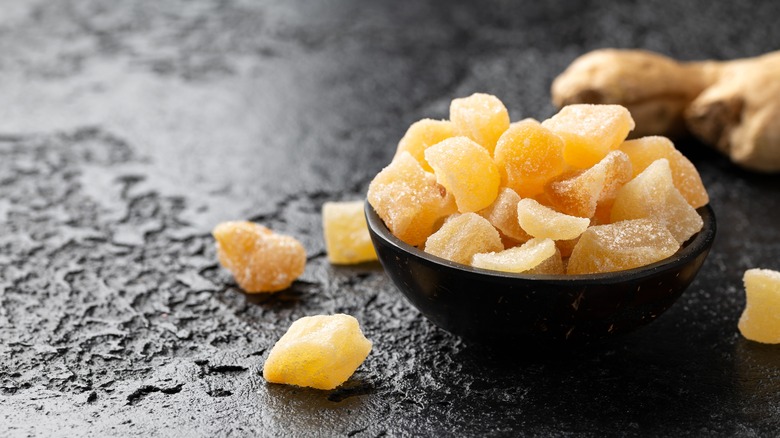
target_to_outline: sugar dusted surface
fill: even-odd
[[[694,208],[698,208],[709,203],[709,197],[697,169],[674,145],[668,138],[660,136],[650,136],[624,142],[619,148],[629,156],[632,163],[634,175],[639,174],[657,159],[664,158],[669,161],[674,184],[689,204]]]
[[[448,260],[468,265],[471,261],[474,254],[481,253],[501,251],[503,247],[499,233],[486,219],[474,213],[465,213],[445,222],[441,228],[427,239],[424,250],[429,253]]]
[[[554,258],[549,267],[546,266],[545,269],[553,269],[554,259],[556,252],[555,243],[550,239],[544,239],[534,238],[520,246],[498,252],[480,253],[474,255],[471,262],[472,266],[485,269],[508,272],[519,273],[528,271],[538,267],[549,259]],[[557,259],[560,260],[560,254]]]
[[[454,198],[459,212],[474,212],[485,208],[492,204],[498,193],[500,182],[499,172],[489,153],[481,146],[468,138],[460,136],[447,139],[429,148],[425,152],[426,159],[433,169],[438,183],[445,187]]]
[[[427,148],[453,136],[454,132],[453,124],[447,120],[441,120],[423,119],[412,124],[399,142],[395,156],[399,156],[402,152],[407,152],[418,161],[425,171],[432,172],[433,170],[425,159],[424,152]]]
[[[583,233],[575,246],[569,259],[567,270],[567,274],[582,274],[620,271],[650,264],[666,258],[674,254],[680,247],[679,243],[665,227],[657,222],[647,219],[637,219],[590,227]]]
[[[502,102],[496,96],[480,93],[475,93],[468,97],[453,99],[450,106],[450,117],[457,135],[466,136],[482,146],[492,155],[499,137],[508,129],[510,122],[508,111]]]
[[[372,344],[363,334],[356,319],[350,315],[336,314],[303,317],[295,321],[288,330],[275,344],[263,366],[263,376],[268,382],[287,384],[326,390],[334,389],[346,381],[365,360],[372,348]]]
[[[520,227],[517,214],[517,206],[521,197],[510,188],[501,188],[495,201],[485,209],[478,212],[481,216],[486,218],[490,223],[504,235],[513,240],[521,243],[529,240],[532,237]]]
[[[494,153],[494,157],[502,176],[503,184],[515,190],[520,196],[528,197],[542,192],[546,182],[563,171],[565,164],[563,157],[563,140],[551,131],[543,127],[536,120],[527,120],[515,123],[504,133],[499,140]]]
[[[738,323],[738,329],[745,338],[762,343],[776,344],[780,343],[780,272],[767,269],[750,269],[745,272],[743,279],[746,296],[746,305]]]
[[[590,223],[588,218],[577,217],[560,213],[552,209],[547,207],[532,199],[527,198],[521,200],[518,204],[518,220],[522,229],[526,231],[529,235],[540,238],[549,238],[555,240],[568,240],[577,238],[586,230]]]
[[[682,244],[703,227],[703,221],[699,214],[687,202],[673,184],[672,176],[668,160],[662,158],[657,160],[619,190],[612,208],[610,216],[613,222],[630,219],[647,218],[653,219],[669,229],[673,236]]]
[[[274,233],[269,229],[261,225],[246,221],[222,222],[212,232],[216,240],[217,253],[220,264],[233,274],[236,281],[243,290],[250,293],[279,291],[288,288],[304,271],[306,260],[306,253],[302,244],[292,237]]]
[[[366,198],[394,235],[410,245],[416,246],[422,243],[432,233],[435,226],[442,218],[455,211],[454,202],[447,192],[437,183],[434,175],[424,171],[418,162],[407,152],[402,152],[371,181]]]
[[[336,264],[352,264],[375,260],[377,256],[371,241],[363,209],[364,201],[359,200],[347,202],[326,202],[322,208],[323,234],[325,239],[327,256],[329,261]]]

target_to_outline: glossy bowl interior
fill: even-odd
[[[578,344],[628,332],[654,320],[674,303],[694,279],[711,248],[716,232],[716,224],[713,210],[708,206],[697,209],[704,222],[702,230],[694,236],[672,257],[643,267],[612,273],[564,276],[519,274],[505,273],[466,266],[437,257],[409,245],[392,235],[370,204],[366,203],[365,212],[371,237],[380,261],[392,281],[411,303],[436,325],[469,341],[482,344],[492,344],[508,342],[543,346]]]

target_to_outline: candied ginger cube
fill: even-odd
[[[502,251],[503,247],[498,231],[492,226],[488,220],[475,213],[464,213],[446,221],[441,228],[429,237],[425,244],[425,252],[458,263],[469,264],[474,254],[481,253]]]
[[[535,200],[528,198],[524,198],[518,204],[518,220],[521,227],[524,230],[530,235],[539,238],[549,238],[555,240],[567,240],[574,239],[584,232],[590,223],[590,219],[567,215],[556,211],[539,203]]]
[[[599,203],[611,203],[615,196],[618,189],[633,177],[630,160],[625,153],[618,151],[612,151],[596,164],[588,169],[565,174],[549,182],[545,188],[545,194],[550,203],[559,211],[568,214],[581,217],[593,217],[596,212]]]
[[[450,121],[442,120],[423,119],[411,125],[399,143],[397,149],[395,156],[399,156],[403,152],[408,152],[419,162],[425,171],[434,172],[425,159],[424,152],[427,148],[455,135],[453,125]]]
[[[322,208],[323,233],[325,240],[328,260],[334,264],[352,264],[376,260],[377,256],[371,241],[364,213],[364,201],[353,201],[351,202],[326,202]]]
[[[216,241],[218,259],[222,266],[231,272],[240,288],[249,293],[279,291],[287,288],[304,272],[306,261],[306,253],[302,244],[292,237],[275,233],[261,225],[246,221],[233,221],[217,224],[212,233]]]
[[[664,158],[668,160],[671,169],[674,185],[693,208],[698,208],[708,204],[709,198],[700,176],[694,165],[680,152],[668,138],[660,136],[650,136],[624,142],[619,149],[626,153],[630,159],[633,167],[634,176],[638,175],[657,159]]]
[[[437,182],[446,188],[453,196],[460,212],[475,212],[491,205],[497,196],[500,183],[500,177],[498,169],[487,151],[466,137],[453,137],[428,148],[425,152],[425,158],[434,170]]]
[[[566,106],[550,119],[543,121],[542,125],[559,135],[564,141],[563,155],[566,162],[572,166],[580,168],[588,168],[598,162],[612,150],[617,149],[626,138],[629,132],[636,126],[627,108],[617,105],[604,105],[576,104]]]
[[[402,152],[371,181],[366,198],[388,228],[396,237],[413,246],[422,245],[441,219],[457,210],[452,198],[443,187],[438,184],[434,175],[424,171],[418,162],[407,152]]]
[[[494,159],[501,173],[503,182],[523,197],[529,197],[542,192],[547,181],[563,171],[565,164],[563,157],[563,141],[558,136],[535,121],[529,120],[513,124],[499,139],[494,152]]]
[[[701,216],[688,203],[676,188],[673,183],[671,171],[668,160],[662,158],[654,162],[620,189],[615,199],[611,212],[611,220],[615,222],[623,220],[646,218],[653,219],[667,227],[679,243],[683,243],[693,235],[701,230],[703,223]]]
[[[753,341],[770,344],[780,344],[780,272],[766,269],[750,269],[745,272],[743,279],[746,293],[746,305],[738,323],[738,329],[745,338]]]
[[[263,368],[263,376],[268,382],[287,384],[326,390],[334,389],[346,381],[364,361],[370,352],[372,344],[363,334],[356,319],[351,316],[343,314],[319,315],[300,318],[292,324],[288,330],[276,343],[271,350]]]
[[[476,93],[468,97],[453,99],[450,106],[450,119],[454,125],[456,135],[465,136],[476,142],[492,154],[499,137],[508,129],[510,122],[508,111],[501,101],[493,95]]]
[[[505,236],[517,242],[525,242],[531,239],[531,236],[526,233],[519,225],[517,213],[517,205],[521,198],[511,188],[501,188],[495,202],[477,213],[486,218],[489,222]]]
[[[526,272],[539,266],[551,258],[555,259],[556,249],[554,242],[550,239],[544,239],[534,238],[520,246],[498,252],[478,253],[473,256],[471,263],[474,267],[499,271],[517,273]],[[560,261],[560,254],[558,257]]]
[[[610,272],[630,269],[650,264],[664,259],[672,255],[679,249],[680,245],[668,229],[659,223],[649,219],[638,219],[618,222],[612,224],[593,226],[587,229],[580,237],[572,252],[568,262],[567,274],[584,274]]]

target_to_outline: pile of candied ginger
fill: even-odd
[[[375,177],[368,190],[368,201],[396,237],[435,256],[474,267],[514,273],[553,274],[586,274],[618,271],[647,265],[671,256],[702,227],[702,220],[696,209],[708,204],[708,195],[693,164],[665,136],[625,140],[635,124],[627,109],[618,105],[569,105],[543,123],[529,118],[511,124],[507,108],[494,95],[478,94],[451,101],[450,120],[421,120],[411,125],[399,144],[392,162]]]

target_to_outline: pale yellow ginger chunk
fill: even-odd
[[[560,250],[556,248],[555,253],[530,270],[525,272],[531,274],[560,275],[565,275],[566,269]]]
[[[745,272],[743,279],[746,295],[746,305],[738,323],[738,329],[745,338],[761,343],[776,344],[780,343],[780,272],[766,269],[750,269]]]
[[[469,264],[474,254],[500,251],[504,248],[498,231],[492,226],[488,220],[475,213],[464,213],[446,221],[441,228],[428,238],[425,245],[425,252],[455,262],[463,264]]]
[[[650,219],[637,219],[590,227],[581,235],[570,256],[567,268],[567,274],[585,274],[611,272],[630,269],[650,264],[664,259],[672,255],[679,249],[680,245],[666,227]]]
[[[425,158],[434,170],[437,182],[446,188],[453,196],[460,212],[474,212],[485,208],[492,204],[498,193],[500,182],[500,177],[498,169],[487,151],[471,140],[465,137],[453,137],[428,148],[425,152]]]
[[[496,96],[480,93],[475,93],[468,97],[453,99],[450,106],[450,119],[453,124],[457,135],[468,137],[483,147],[492,155],[499,137],[508,129],[510,122],[509,114],[503,103]]]
[[[522,243],[527,241],[532,238],[519,225],[517,213],[517,205],[521,199],[519,195],[509,188],[501,188],[495,201],[488,207],[477,213],[486,218],[503,235],[516,242]]]
[[[572,166],[580,168],[588,168],[597,163],[612,150],[617,149],[626,138],[629,132],[634,129],[635,125],[630,113],[625,107],[618,105],[602,105],[577,104],[566,106],[551,118],[542,122],[543,126],[559,135],[565,142],[563,154],[565,161]]]
[[[268,382],[287,384],[326,390],[334,389],[346,381],[364,361],[371,350],[372,344],[363,334],[356,319],[351,316],[343,314],[302,317],[295,321],[284,335],[279,339],[270,352],[263,369],[263,376]]]
[[[325,239],[327,255],[329,262],[335,264],[353,264],[376,260],[377,256],[371,241],[364,212],[364,201],[352,201],[350,202],[326,202],[322,208],[323,233]]]
[[[590,219],[567,215],[556,211],[539,203],[535,200],[527,198],[521,200],[518,204],[518,221],[522,229],[526,231],[529,235],[539,238],[549,238],[553,240],[567,240],[574,239],[581,235],[588,227],[590,223]]]
[[[471,265],[478,268],[507,272],[516,273],[526,272],[535,268],[556,255],[556,248],[554,242],[550,239],[544,239],[534,238],[520,246],[497,252],[481,253],[475,254],[472,258]]]
[[[396,237],[413,246],[423,244],[440,220],[456,211],[456,206],[452,198],[443,187],[438,184],[434,175],[424,171],[418,162],[406,151],[398,156],[373,179],[369,186],[367,199],[388,228]]]
[[[441,120],[423,119],[411,125],[399,143],[397,149],[395,156],[398,157],[401,153],[408,152],[418,161],[425,171],[434,172],[425,159],[424,152],[427,148],[440,142],[446,139],[454,136],[454,128],[452,122],[445,120]]]
[[[280,291],[287,288],[304,272],[306,261],[306,253],[302,244],[292,237],[275,233],[261,225],[246,221],[222,222],[215,227],[212,233],[216,241],[218,259],[221,265],[231,272],[241,289],[249,293]]]
[[[654,162],[638,175],[619,190],[611,210],[611,222],[633,219],[646,218],[652,219],[667,227],[678,242],[682,243],[686,241],[703,227],[703,221],[700,215],[688,203],[676,188],[673,183],[669,162],[665,159],[659,159]]]
[[[619,149],[626,153],[630,159],[633,167],[634,176],[638,175],[657,159],[664,158],[669,161],[674,185],[693,208],[699,208],[709,203],[709,198],[700,176],[694,165],[680,152],[668,138],[660,136],[650,136],[624,142]]]

